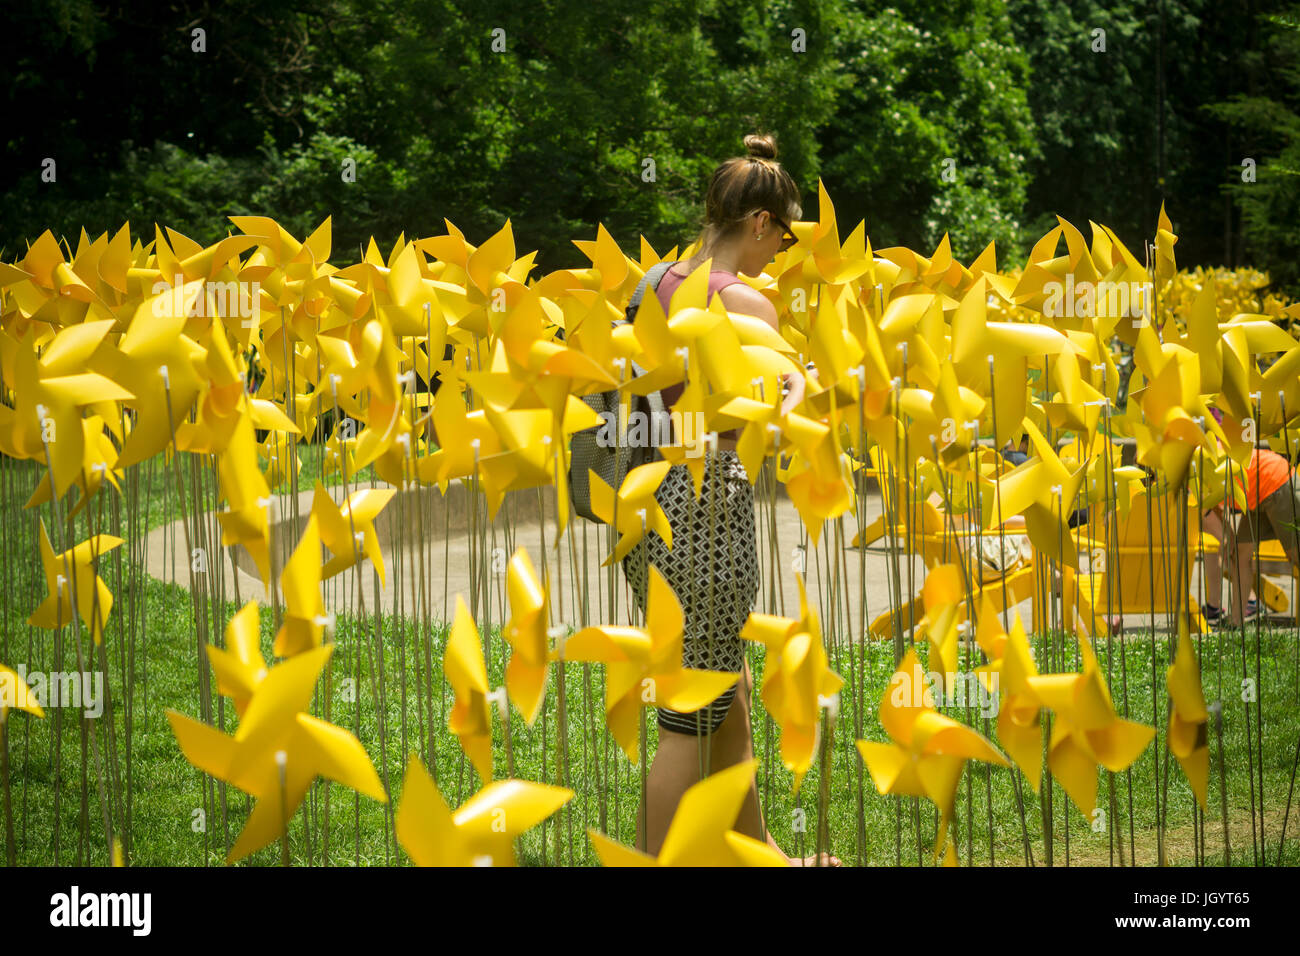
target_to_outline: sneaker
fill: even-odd
[[[1203,608],[1207,622],[1212,627],[1216,629],[1227,628],[1234,628],[1254,622],[1258,615],[1256,602],[1248,602],[1242,624],[1234,624],[1224,609],[1207,607]]]

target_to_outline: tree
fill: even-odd
[[[851,82],[841,95],[834,119],[824,131],[825,179],[846,223],[866,217],[868,234],[876,246],[907,245],[928,251],[948,231],[956,254],[971,260],[993,239],[1005,255],[1023,242],[1020,220],[1029,183],[1026,163],[1038,152],[1026,96],[1027,58],[1013,39],[1004,5],[998,0],[961,0],[955,3],[915,2],[902,9],[858,0],[848,6],[859,14],[844,18],[837,33],[838,58]]]
[[[1257,56],[1252,56],[1246,65],[1252,76],[1259,76],[1264,81],[1251,85],[1254,90],[1210,106],[1208,111],[1245,133],[1241,159],[1229,165],[1226,191],[1241,207],[1244,244],[1248,258],[1261,268],[1267,269],[1276,283],[1294,295],[1300,295],[1300,165],[1300,4],[1292,3],[1283,10],[1262,14],[1257,23],[1265,37]]]

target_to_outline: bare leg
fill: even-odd
[[[666,837],[670,823],[682,796],[688,788],[699,781],[698,741],[696,737],[667,730],[660,726],[658,733],[658,745],[647,775],[646,806],[638,816],[637,849],[641,848],[642,827],[648,817],[645,851],[657,857]]]
[[[1233,581],[1234,589],[1230,621],[1235,625],[1242,623],[1248,598],[1251,593],[1254,574],[1254,545],[1250,543],[1239,543],[1236,550]]]
[[[753,751],[750,720],[750,673],[746,662],[733,704],[713,740],[711,760],[711,773],[753,758]],[[756,778],[748,792],[737,819],[734,829],[752,838],[765,842],[785,855],[766,827],[761,813]],[[828,854],[823,854],[822,865],[839,866],[841,861]],[[803,860],[787,857],[793,864],[816,865],[816,855]]]
[[[753,758],[752,738],[750,732],[750,715],[748,686],[750,678],[747,661],[743,669],[734,701],[712,741],[710,773],[714,773]],[[757,784],[751,787],[734,825],[736,830],[755,839],[764,840],[767,835],[757,800]]]
[[[699,781],[699,738],[666,730],[659,727],[659,744],[647,776],[647,812],[648,820],[646,852],[656,856],[661,849],[674,813],[682,796],[689,787]],[[749,671],[746,663],[733,705],[711,741],[710,774],[753,758],[749,714]],[[756,781],[746,796],[734,827],[738,831],[780,849],[766,829],[761,816]],[[822,865],[839,866],[839,860],[826,854]],[[640,845],[642,816],[638,816],[638,849]],[[803,861],[791,861],[814,865],[816,857]]]

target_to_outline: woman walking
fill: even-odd
[[[716,451],[707,451],[705,478],[698,500],[689,470],[680,464],[671,468],[655,495],[671,522],[673,546],[670,550],[656,533],[649,533],[624,561],[625,574],[644,613],[649,566],[656,566],[680,599],[684,613],[683,663],[685,667],[741,672],[740,681],[709,706],[691,715],[658,708],[659,744],[647,775],[646,802],[638,818],[638,834],[648,852],[658,854],[682,793],[705,776],[753,757],[749,708],[750,678],[740,631],[755,605],[759,582],[753,490],[735,449],[738,432],[719,433]],[[801,216],[798,190],[788,172],[776,161],[777,149],[772,136],[750,135],[744,139],[749,155],[728,160],[715,169],[708,186],[701,248],[691,259],[672,265],[655,290],[666,313],[675,290],[694,269],[712,257],[708,296],[719,295],[728,311],[756,316],[777,329],[777,312],[764,296],[737,277],[740,272],[757,277],[775,256],[796,242],[789,225]],[[776,847],[765,826],[753,785],[734,828]],[[805,386],[801,375],[782,376],[788,391],[781,410],[785,414],[802,401]],[[664,407],[671,408],[682,394],[683,384],[663,389]],[[839,865],[837,859],[824,855],[823,864]]]

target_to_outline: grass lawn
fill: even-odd
[[[106,864],[105,805],[134,865],[220,865],[246,819],[251,802],[240,792],[209,780],[184,760],[164,714],[168,707],[198,718],[204,701],[196,623],[206,615],[215,635],[238,608],[197,604],[186,590],[139,575],[123,547],[102,560],[101,573],[116,598],[101,657],[112,698],[112,720],[82,720],[75,709],[50,708],[44,720],[13,712],[8,743],[16,857],[21,865]],[[1127,773],[1100,772],[1099,798],[1105,821],[1085,819],[1057,785],[1037,796],[1017,772],[970,762],[961,781],[953,824],[962,863],[1024,864],[1026,840],[1036,865],[1047,863],[1045,823],[1050,817],[1053,864],[1129,863],[1131,845],[1141,866],[1157,863],[1157,798],[1164,805],[1166,857],[1171,864],[1193,864],[1197,845],[1193,795],[1177,762],[1166,752],[1164,730]],[[827,633],[831,667],[846,679],[825,778],[815,765],[797,797],[779,757],[779,733],[756,696],[753,719],[760,791],[770,830],[786,852],[810,853],[821,821],[832,851],[846,863],[930,865],[938,814],[927,801],[878,795],[854,745],[854,739],[888,740],[876,713],[894,668],[892,643],[850,644]],[[454,807],[481,785],[445,724],[452,697],[442,673],[444,626],[344,612],[338,618],[335,650],[312,711],[356,733],[397,800],[408,753],[419,753]],[[1279,839],[1300,728],[1300,667],[1294,630],[1264,630],[1259,638],[1258,711],[1242,701],[1242,679],[1255,676],[1256,633],[1205,635],[1199,645],[1207,701],[1223,700],[1223,748],[1232,863],[1300,863],[1300,811],[1293,809],[1279,862]],[[562,781],[578,795],[564,811],[517,841],[521,863],[587,865],[597,862],[584,831],[595,826],[632,845],[642,777],[604,730],[602,667],[571,664],[553,668],[544,711],[532,729],[512,710],[509,729],[494,715],[495,775],[558,783],[557,758],[568,762]],[[409,862],[395,845],[389,806],[319,781],[290,825],[289,846],[294,864],[370,865]],[[74,633],[29,628],[25,620],[46,592],[36,550],[34,513],[8,510],[0,534],[11,567],[0,603],[0,662],[39,671],[76,669]],[[1169,660],[1168,635],[1140,633],[1095,645],[1118,711],[1146,724],[1167,724],[1164,672]],[[176,517],[171,470],[147,465],[135,470],[140,519],[151,527]],[[1223,862],[1218,739],[1212,722],[1209,814],[1203,823],[1206,863]],[[1076,662],[1073,639],[1032,638],[1045,669],[1072,670]],[[503,684],[504,643],[494,627],[487,639],[490,686]],[[33,479],[19,467],[7,471],[6,501],[21,503]],[[213,722],[233,732],[236,715],[211,686]],[[958,706],[945,712],[995,739],[992,724]],[[242,865],[278,865],[282,852],[277,844],[250,856]],[[567,739],[557,741],[560,672],[567,699]],[[272,613],[262,610],[263,653],[270,658]],[[756,682],[763,680],[763,648],[753,645],[750,660]],[[308,489],[318,465],[307,455],[299,487]],[[653,711],[647,711],[649,753],[657,743]],[[1252,833],[1252,803],[1265,834]],[[963,658],[963,671],[981,662]]]
[[[241,792],[212,785],[183,759],[163,713],[168,707],[198,717],[201,696],[191,600],[184,589],[150,580],[144,586],[144,632],[136,648],[129,735],[121,660],[132,652],[110,629],[107,644],[114,717],[111,743],[106,721],[98,721],[100,761],[109,767],[114,747],[122,797],[115,818],[130,812],[130,861],[146,865],[218,865],[241,828],[250,804]],[[756,701],[754,719],[760,786],[770,829],[787,852],[810,851],[820,813],[825,812],[831,850],[845,862],[928,864],[937,821],[931,805],[877,794],[853,746],[853,728],[860,719],[865,739],[886,740],[875,712],[893,669],[890,644],[832,648],[832,667],[847,678],[853,669],[864,688],[860,716],[847,686],[833,741],[829,786],[823,789],[817,766],[805,778],[798,801],[776,751],[779,733]],[[417,752],[432,769],[450,804],[472,795],[479,782],[444,723],[451,700],[440,666],[445,631],[419,633],[413,624],[387,617],[380,622],[382,654],[371,668],[375,621],[343,617],[336,632],[337,649],[330,665],[330,719],[355,731],[397,797],[408,751]],[[89,748],[83,777],[83,739],[77,710],[51,710],[44,721],[15,713],[10,732],[10,759],[18,862],[27,864],[104,863],[107,855],[95,760]],[[519,840],[521,862],[594,863],[584,828],[601,824],[626,843],[633,844],[640,777],[603,730],[601,666],[565,666],[568,711],[568,785],[579,795],[555,823],[532,831]],[[959,793],[955,820],[961,857],[973,839],[975,863],[1023,864],[1026,832],[1036,864],[1046,862],[1041,801],[1023,783],[1024,833],[1011,771],[970,762]],[[399,862],[386,806],[319,782],[291,826],[290,849],[295,863],[376,864]],[[1263,740],[1262,759],[1267,857],[1274,863],[1300,719],[1295,704],[1295,646],[1288,632],[1265,632],[1262,645]],[[1155,775],[1167,773],[1167,852],[1171,863],[1193,862],[1193,795],[1175,760],[1164,761],[1163,733],[1127,774],[1113,775],[1126,860],[1131,823],[1140,864],[1155,863]],[[1245,709],[1240,699],[1240,635],[1224,635],[1222,677],[1214,665],[1218,641],[1213,635],[1204,644],[1206,699],[1230,692],[1224,716],[1228,804],[1235,864],[1253,861]],[[514,776],[556,783],[558,667],[542,715],[530,730],[514,711],[510,723]],[[1111,837],[1093,829],[1056,786],[1052,800],[1054,863],[1082,863],[1109,864]],[[1129,714],[1150,724],[1150,639],[1138,636],[1125,642]],[[31,669],[54,670],[54,639],[46,632],[29,630],[10,613],[1,660],[21,660],[29,640]],[[1210,863],[1222,861],[1217,747],[1211,730],[1212,770],[1206,848]],[[504,778],[509,770],[502,723],[495,718],[495,774]],[[502,640],[491,635],[489,669],[492,687],[502,684]],[[1300,863],[1300,821],[1290,820],[1283,862]],[[281,850],[273,846],[248,858],[250,865],[278,864]],[[1166,638],[1156,638],[1161,709]],[[233,732],[234,711],[214,706],[217,722]],[[1108,809],[1110,773],[1102,773],[1098,804]],[[757,646],[750,660],[756,681],[762,681],[763,653]],[[271,614],[261,614],[265,654],[270,650]],[[322,679],[313,711],[325,716]],[[62,777],[56,818],[55,766]],[[65,667],[74,666],[72,648],[64,646]],[[430,675],[423,666],[426,650],[435,663]],[[1116,708],[1123,709],[1122,687],[1115,686]],[[649,719],[650,753],[657,733]],[[1253,634],[1246,648],[1253,668]],[[801,815],[806,833],[794,832]]]

